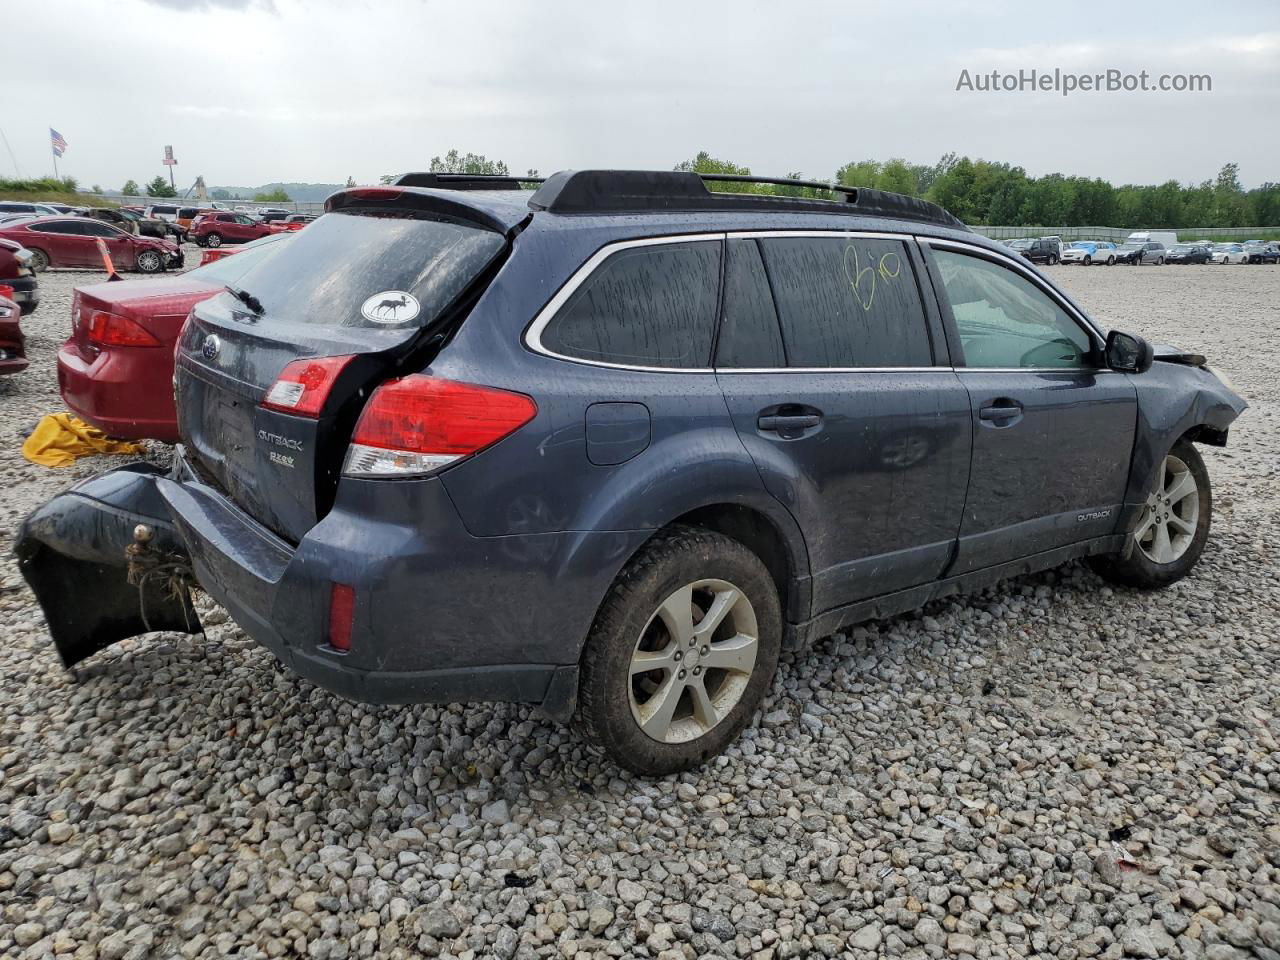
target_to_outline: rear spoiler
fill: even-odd
[[[452,195],[444,190],[428,190],[418,187],[404,187],[397,185],[378,187],[358,187],[341,190],[329,196],[325,202],[325,212],[359,209],[368,213],[393,215],[398,212],[417,212],[475,225],[505,235],[527,218],[528,212],[510,204],[497,204],[462,194]]]
[[[393,185],[469,191],[490,190],[521,190],[526,183],[539,184],[543,183],[545,178],[534,176],[524,178],[502,175],[420,172],[409,172],[401,175],[393,181]]]

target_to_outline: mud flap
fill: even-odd
[[[203,632],[185,585],[174,593],[166,583],[151,579],[139,587],[128,583],[126,550],[134,541],[134,527],[144,523],[154,531],[149,548],[185,558],[186,552],[153,481],[167,472],[154,464],[139,461],[94,477],[53,498],[30,514],[20,528],[14,549],[20,570],[43,609],[51,635],[64,665],[70,667],[116,641],[152,631]]]

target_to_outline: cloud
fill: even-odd
[[[195,12],[222,9],[236,11],[247,11],[255,8],[274,14],[278,12],[275,5],[275,0],[145,0],[147,3],[170,10],[182,12]]]

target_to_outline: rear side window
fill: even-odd
[[[541,334],[541,345],[554,353],[571,358],[628,365],[676,368],[704,368],[709,366],[720,270],[721,244],[715,240],[642,246],[624,249],[608,257],[571,296]],[[302,237],[325,221],[325,217],[301,232]]]
[[[750,239],[736,239],[728,241],[719,339],[716,354],[716,366],[726,368],[778,368],[787,366],[777,315],[757,241]]]
[[[238,285],[261,301],[266,316],[303,325],[406,329],[425,326],[455,300],[506,247],[502,234],[465,223],[422,217],[367,216],[345,213],[330,213],[291,237],[286,247],[245,273]]]
[[[837,237],[766,239],[761,241],[766,267],[779,314],[789,367],[820,368],[911,367],[932,365],[933,360],[926,320],[913,271],[902,241]]]

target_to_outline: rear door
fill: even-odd
[[[969,400],[947,360],[941,329],[920,291],[911,247],[901,238],[871,235],[829,234],[729,238],[721,330],[716,354],[717,374],[738,434],[759,467],[768,490],[792,511],[803,531],[811,558],[814,613],[938,578],[950,557],[958,531],[969,464]]]
[[[950,572],[959,574],[1113,533],[1127,482],[1137,417],[1136,392],[1128,377],[1101,367],[1101,338],[1032,272],[994,253],[944,241],[926,242],[958,375],[970,396],[973,440],[972,464],[956,561]]]
[[[239,298],[228,291],[196,306],[179,342],[176,385],[180,433],[198,470],[258,520],[288,539],[298,540],[327,509],[356,417],[373,385],[392,374],[397,363],[444,321],[484,271],[504,254],[508,243],[499,225],[383,205],[374,210],[357,206],[327,215],[318,222],[322,229],[306,231],[236,281]],[[263,407],[264,399],[288,364],[297,362],[288,375],[301,384],[314,383],[325,401],[313,415]],[[300,408],[309,404],[307,388],[283,397]],[[306,363],[309,358],[350,357],[348,362]]]

